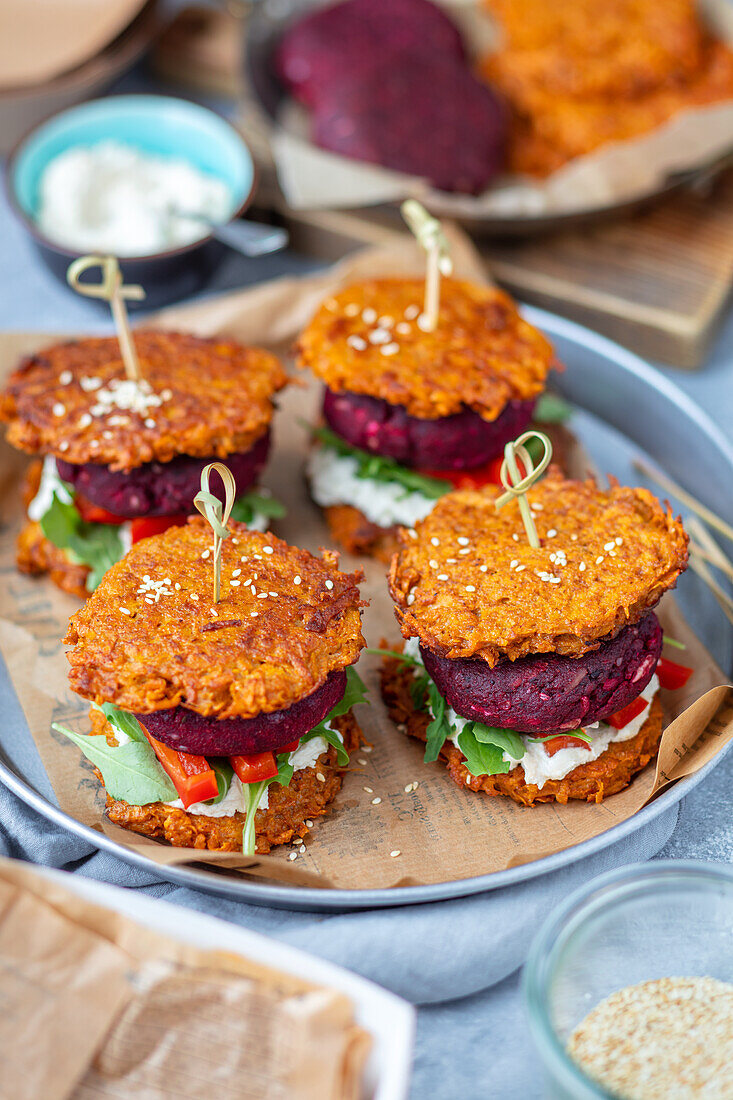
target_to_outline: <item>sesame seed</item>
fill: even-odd
[[[449,578],[448,574],[442,573],[437,575],[437,579],[443,581],[447,581]]]
[[[449,558],[445,560],[447,564],[457,564],[458,559],[456,558]]]
[[[247,580],[242,581],[242,583],[245,587],[251,585],[251,578],[245,579]]]
[[[274,548],[270,546],[266,546],[262,548],[264,552],[265,553],[270,555],[274,553]]]
[[[391,334],[387,329],[380,327],[371,330],[368,334],[368,339],[371,344],[376,345],[383,345],[391,343]]]
[[[301,854],[305,854],[306,852],[306,846],[303,844],[300,845],[299,852]]]
[[[615,551],[615,544],[614,539],[604,544],[604,550],[609,551]]]
[[[387,344],[382,345],[380,349],[381,354],[385,356],[390,356],[394,355],[398,353],[400,349],[399,344],[395,342],[392,342]]]
[[[256,588],[254,584],[250,584],[250,589],[252,596],[256,595]]]
[[[212,607],[210,609],[211,614],[216,618],[218,618],[218,612],[216,608]]]
[[[241,585],[241,581],[234,579],[233,578],[230,582],[230,586],[233,587],[237,587]]]
[[[60,373],[59,377],[59,381],[61,385],[66,385],[70,384],[73,378],[72,372],[69,370],[65,370]]]
[[[440,542],[440,541],[437,537],[433,536],[430,540],[431,544],[435,547],[439,546]]]
[[[512,537],[514,541],[519,541],[519,536],[517,533],[513,533]]]
[[[363,321],[368,324],[372,324],[376,322],[377,318],[377,314],[375,310],[370,307],[366,307],[362,312],[361,316]]]
[[[464,556],[470,553],[471,553],[471,551],[470,547],[467,547],[462,549],[458,552],[460,556]]]
[[[599,555],[596,559],[596,564],[600,564],[604,561],[604,557],[603,555]]]
[[[373,788],[364,785],[363,790],[367,793],[373,793]]]
[[[325,782],[325,776],[320,772],[316,772],[316,777],[319,782]]]
[[[363,745],[361,751],[368,754],[373,751],[373,747],[369,745]]]
[[[525,570],[526,567],[523,565],[518,565],[515,571],[518,573]]]
[[[414,591],[410,591],[407,596],[407,601],[406,601],[408,605],[412,605],[416,599]],[[437,579],[447,579],[447,575],[443,575],[444,576]]]
[[[146,418],[144,421],[144,426],[150,429],[156,428],[156,421],[151,418]]]
[[[430,319],[425,313],[421,313],[416,322],[419,329],[424,332],[430,331],[431,325]]]
[[[65,415],[66,409],[65,405],[59,402],[54,404],[52,410],[54,417],[61,417]]]
[[[509,568],[512,569],[516,568],[516,567],[519,563],[518,559],[514,559],[510,561],[510,565]]]
[[[351,317],[358,315],[359,311],[359,306],[355,303],[349,303],[345,306],[344,311],[345,315]]]
[[[586,570],[586,566],[585,562],[581,562],[579,565],[579,571],[582,572]]]
[[[93,377],[82,377],[80,380],[80,387],[85,392],[92,392],[102,387],[103,383],[101,379]]]
[[[389,855],[393,858],[399,857],[401,855],[401,851],[399,850],[392,850]]]
[[[313,821],[309,819],[306,819],[305,824],[308,829],[313,828]]]
[[[617,546],[621,546],[624,540],[620,537],[615,537],[615,542]]]
[[[394,327],[397,334],[404,335],[408,335],[411,331],[411,327],[408,323],[404,322],[400,322]]]
[[[329,579],[325,581],[325,586],[328,590],[332,590],[334,586],[334,582]]]
[[[181,586],[179,582],[176,582],[174,586],[174,587],[176,591],[180,591],[181,590]]]
[[[209,558],[211,553],[210,549],[207,549],[201,554],[201,558],[205,560]]]
[[[360,336],[356,334],[353,334],[347,337],[346,343],[355,350],[362,351],[368,347],[367,342]]]
[[[269,596],[273,598],[277,598],[278,597],[278,593],[275,591],[269,591]]]
[[[297,852],[293,851],[289,853],[288,858],[291,861],[297,859]]]
[[[113,438],[113,433],[110,431],[107,430],[103,431],[102,435],[105,440],[109,440]]]
[[[479,568],[481,572],[486,573],[488,570],[488,566],[484,564],[482,564]]]
[[[251,617],[258,617],[258,613],[257,611],[253,611],[250,613]]]
[[[470,541],[467,537],[463,536],[459,536],[457,541],[460,546],[468,546]]]
[[[413,528],[408,528],[407,531],[408,536],[414,540],[416,540],[418,537],[416,530]]]
[[[472,593],[476,591],[476,590],[475,586],[471,585],[466,585],[465,588],[466,591]]]
[[[413,785],[414,784],[410,783],[404,787],[404,789],[405,793],[410,793],[413,789]]]
[[[59,450],[63,452],[67,451],[69,447],[69,442],[65,440],[59,444]]]
[[[419,306],[415,305],[410,305],[404,309],[404,315],[407,320],[413,320],[417,318],[420,314],[420,310]]]
[[[128,609],[124,607],[120,607],[119,611],[120,610],[122,614],[129,616],[131,613]]]
[[[381,804],[381,800],[382,801],[380,797],[376,797],[370,801],[372,805],[376,805]]]
[[[547,537],[549,538],[553,538],[557,536],[557,530],[553,528],[552,528],[547,531]]]
[[[302,582],[300,575],[296,575],[293,580],[293,583],[297,586],[301,584]]]
[[[236,577],[240,576],[241,572],[241,568],[236,568],[232,573],[232,577]]]
[[[572,533],[570,537],[572,541],[576,541],[578,540],[578,536],[577,533]]]
[[[265,599],[267,598],[267,594],[266,592],[262,592],[257,594],[257,598],[260,599]]]
[[[199,595],[195,593],[190,593],[190,598],[195,601],[199,601]]]
[[[435,569],[439,568],[437,560],[433,559],[429,559],[429,566],[431,569]]]
[[[383,327],[388,328],[392,327],[394,324],[394,319],[388,315],[381,316],[378,321],[378,324]]]

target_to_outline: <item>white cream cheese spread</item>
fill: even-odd
[[[436,502],[418,492],[405,490],[401,485],[357,476],[358,465],[356,459],[349,456],[342,456],[327,446],[313,448],[308,458],[307,471],[312,497],[322,507],[337,505],[349,505],[357,509],[373,523],[384,528],[397,524],[411,526],[428,515]]]

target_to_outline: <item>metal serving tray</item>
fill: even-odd
[[[697,498],[733,524],[733,448],[704,412],[665,376],[628,351],[578,325],[529,306],[523,311],[528,320],[548,333],[566,370],[556,378],[555,387],[580,410],[572,423],[599,470],[611,472],[623,482],[638,483],[640,479],[630,463],[642,451]],[[634,816],[587,841],[535,862],[488,875],[427,885],[391,889],[326,890],[270,884],[234,874],[217,873],[198,867],[161,867],[118,846],[115,842],[62,812],[55,803],[4,668],[0,664],[0,699],[6,719],[0,730],[0,779],[38,813],[85,839],[93,847],[103,849],[166,880],[253,903],[289,909],[330,911],[415,904],[469,895],[506,886],[546,874],[606,848],[646,825],[689,793],[722,760],[725,750],[696,774],[678,782]],[[707,590],[689,571],[681,580],[677,594],[684,613],[723,669],[733,668],[733,632]]]

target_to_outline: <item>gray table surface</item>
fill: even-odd
[[[415,1096],[429,1096],[435,1100],[456,1096],[530,1100],[542,1094],[539,1079],[527,1063],[527,1046],[513,1037],[525,1035],[526,1029],[516,974],[486,992],[470,998],[420,1010],[415,1069]],[[102,331],[109,327],[98,307],[68,292],[45,270],[2,198],[0,204],[0,330]],[[722,862],[733,861],[733,819],[730,812],[730,790],[733,779],[733,753],[681,806],[677,828],[658,858],[692,858]],[[666,371],[726,432],[733,421],[733,313],[726,319],[702,372]],[[206,293],[219,292],[280,275],[303,273],[316,266],[304,256],[289,253],[252,262],[229,254]],[[508,1048],[516,1050],[517,1070],[512,1072]]]

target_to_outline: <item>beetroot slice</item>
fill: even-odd
[[[329,426],[350,444],[366,451],[394,459],[406,466],[434,470],[463,470],[480,466],[501,454],[506,443],[521,433],[530,421],[535,404],[534,400],[511,400],[494,421],[486,421],[475,412],[467,408],[457,414],[432,420],[416,418],[408,414],[404,406],[390,404],[382,399],[349,392],[336,393],[326,388],[323,405],[324,417]]]
[[[166,463],[156,462],[146,463],[127,472],[112,471],[106,466],[91,464],[74,465],[58,458],[56,462],[60,477],[87,500],[117,516],[131,519],[142,517],[194,513],[193,499],[199,490],[201,472],[206,465],[218,460],[216,456],[200,458],[181,455]],[[257,481],[267,459],[270,443],[269,428],[247,452],[228,455],[225,460],[235,479],[239,496]],[[211,478],[211,491],[223,500],[223,491],[218,478]]]
[[[407,51],[390,56],[364,73],[341,81],[318,101],[313,119],[313,138],[316,144],[330,151],[428,180],[442,191],[475,194],[481,192],[505,165],[506,109],[489,87],[476,79],[466,65],[452,58],[428,57]]]
[[[384,58],[398,52],[421,52],[438,59],[448,56],[461,61],[465,55],[459,31],[446,14],[429,0],[347,0],[341,3],[318,9],[300,19],[285,32],[276,49],[273,60],[275,73],[296,98],[309,105],[315,105],[344,79],[363,74]]]
[[[135,716],[151,735],[173,749],[191,754],[209,756],[249,755],[269,751],[275,751],[299,739],[316,726],[343,697],[346,686],[346,671],[333,671],[321,686],[309,695],[285,709],[261,714],[251,719],[220,719],[202,716],[182,706]]]
[[[599,649],[575,659],[554,654],[536,655],[498,664],[492,669],[481,659],[453,659],[441,657],[420,646],[426,669],[449,704],[460,716],[492,726],[540,735],[576,729],[606,718],[635,700],[653,677],[662,649],[662,629],[655,614],[651,611],[639,623],[625,627],[615,637],[602,643]]]

